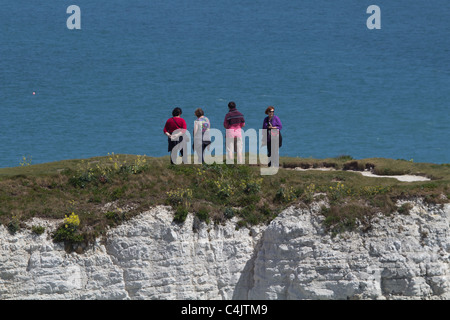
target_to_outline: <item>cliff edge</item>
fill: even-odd
[[[223,225],[205,224],[190,214],[183,224],[173,223],[173,213],[170,207],[158,206],[109,231],[105,239],[99,239],[82,254],[67,253],[62,244],[54,243],[50,235],[62,221],[38,220],[39,224],[46,226],[44,234],[37,235],[24,228],[12,236],[4,226],[0,226],[0,299],[223,299],[450,299],[450,241],[449,232],[450,204],[430,205],[418,200],[411,201],[412,209],[406,214],[395,213],[389,216],[380,215],[375,218],[368,230],[348,232],[333,235],[326,231],[323,225],[324,216],[320,212],[321,203],[316,202],[305,208],[289,207],[267,225],[236,229],[236,221],[230,220]],[[30,226],[37,221],[29,221]]]

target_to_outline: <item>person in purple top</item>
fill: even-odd
[[[272,139],[279,139],[279,147],[283,146],[282,145],[282,138],[281,133],[282,125],[281,121],[278,116],[274,115],[275,109],[273,106],[269,106],[264,113],[268,115],[263,122],[263,129],[267,129],[267,135],[263,141],[266,141],[269,160],[268,166],[271,167],[271,154],[272,148],[271,143]],[[279,130],[273,130],[277,128]]]

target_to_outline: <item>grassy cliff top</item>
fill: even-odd
[[[450,164],[415,163],[410,161],[376,158],[355,160],[348,156],[325,159],[293,158],[280,157],[280,169],[276,175],[262,176],[258,165],[228,165],[224,164],[202,165],[170,165],[168,156],[159,158],[143,156],[111,154],[107,156],[0,169],[0,223],[8,227],[12,233],[24,226],[23,222],[33,217],[53,219],[66,219],[55,239],[59,241],[85,242],[104,233],[108,226],[114,226],[157,205],[171,205],[174,209],[174,221],[182,223],[188,213],[194,214],[201,220],[220,223],[235,216],[239,218],[238,227],[271,221],[281,210],[291,205],[306,206],[315,200],[327,199],[329,204],[323,207],[326,227],[333,232],[350,229],[357,224],[370,228],[370,217],[377,213],[407,212],[407,207],[396,207],[396,200],[422,198],[427,202],[439,204],[448,202],[450,198]],[[366,177],[356,171],[368,170],[379,175],[416,175],[429,178],[429,181],[403,182],[387,177],[380,178]]]

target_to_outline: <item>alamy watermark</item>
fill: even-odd
[[[371,30],[374,29],[381,29],[381,10],[379,6],[375,5],[372,5],[367,8],[366,13],[372,15],[367,19],[366,24],[367,28]]]
[[[81,29],[81,10],[79,6],[75,5],[71,5],[67,8],[66,13],[70,15],[67,20],[66,25],[69,30],[77,29],[77,30]],[[381,29],[381,11],[379,6],[375,5],[371,5],[367,8],[366,13],[372,15],[367,19],[366,24],[367,28],[371,30],[374,29]]]
[[[76,29],[81,29],[81,10],[79,6],[75,5],[71,5],[67,8],[66,13],[68,14],[72,14],[67,18],[66,25],[69,30]]]

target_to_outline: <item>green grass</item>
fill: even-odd
[[[260,176],[260,167],[256,165],[170,165],[168,157],[157,158],[129,155],[107,155],[109,156],[0,169],[0,222],[12,232],[16,232],[25,226],[23,222],[33,217],[61,219],[73,212],[80,217],[80,226],[70,236],[60,233],[55,236],[56,240],[69,239],[88,242],[99,235],[104,234],[108,226],[115,226],[157,205],[171,205],[174,209],[174,221],[182,224],[189,212],[202,221],[221,223],[233,217],[238,218],[237,227],[270,222],[281,211],[289,205],[301,206],[308,205],[317,197],[328,198],[330,205],[322,210],[326,228],[333,233],[354,229],[358,224],[370,229],[370,219],[377,212],[388,214],[398,210],[395,204],[397,199],[412,199],[418,197],[432,203],[447,203],[450,198],[450,164],[440,165],[379,158],[356,160],[348,156],[327,159],[281,158],[282,167],[275,176]],[[389,178],[370,178],[348,170],[362,170],[369,167],[377,174],[409,174],[427,176],[432,180],[423,182],[403,182]],[[337,169],[332,171],[305,171],[291,170],[296,167],[309,168],[327,167]],[[107,203],[114,203],[114,207],[104,208]],[[404,207],[399,209],[403,213],[407,212]]]

